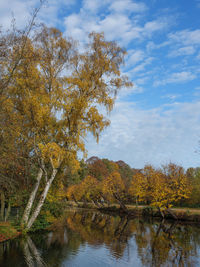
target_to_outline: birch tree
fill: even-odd
[[[84,52],[80,53],[73,40],[64,38],[62,34],[58,29],[52,28],[48,28],[44,26],[40,32],[36,32],[35,36],[31,40],[27,38],[23,51],[23,56],[18,63],[17,69],[12,73],[12,82],[8,84],[6,91],[7,98],[3,103],[3,108],[7,111],[2,113],[2,117],[9,115],[10,122],[14,127],[3,129],[8,135],[12,133],[12,143],[16,153],[19,147],[26,151],[26,156],[31,159],[32,164],[37,171],[34,179],[35,183],[32,188],[24,212],[21,224],[26,231],[30,229],[40,212],[52,184],[58,173],[63,171],[65,167],[71,165],[73,169],[78,169],[77,152],[79,151],[86,152],[85,147],[85,139],[88,132],[91,132],[98,142],[99,135],[110,123],[108,119],[99,111],[99,107],[105,107],[108,113],[112,110],[117,93],[120,88],[131,86],[131,82],[129,82],[127,77],[121,75],[120,68],[126,52],[122,49],[114,42],[107,42],[103,34],[91,33],[89,36],[89,42]],[[10,57],[15,59],[18,49],[13,45]],[[10,65],[10,60],[5,63],[5,68],[9,69]],[[5,79],[6,73],[0,78]]]

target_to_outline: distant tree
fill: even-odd
[[[129,193],[134,196],[140,201],[144,201],[144,200],[148,201],[151,205],[157,207],[164,218],[165,211],[169,212],[174,217],[176,216],[171,212],[170,208],[176,203],[181,200],[189,197],[191,190],[189,182],[183,168],[174,164],[170,163],[162,168],[157,170],[149,165],[144,167],[142,173],[138,173],[134,175],[130,186]]]
[[[72,185],[67,188],[67,191],[66,196],[69,198],[67,199],[74,201],[77,205],[79,200],[80,201],[83,196],[84,192],[83,193],[81,186],[80,188],[80,184],[75,184],[77,185]]]
[[[99,159],[96,160],[92,162],[93,163],[88,164],[88,173],[92,176],[99,180],[101,180],[109,174],[109,172],[106,165],[104,164],[103,160]]]
[[[134,197],[136,201],[136,205],[138,205],[138,201],[146,201],[147,197],[148,183],[144,174],[140,172],[138,172],[133,175],[131,183],[129,189],[129,194],[133,197]]]
[[[116,171],[119,171],[119,169],[118,165],[114,162],[110,160],[106,159],[102,159],[102,161],[105,165],[109,174]]]
[[[126,212],[127,212],[127,209],[124,203],[125,193],[125,186],[123,181],[119,173],[115,171],[116,172],[113,172],[102,181],[102,190],[105,197],[111,201],[117,201],[122,209]]]
[[[199,207],[200,205],[200,168],[198,167],[196,168],[188,168],[186,174],[189,181],[191,185],[192,189],[192,191],[190,197],[184,201],[184,204],[187,205],[194,207]]]
[[[120,174],[125,184],[127,191],[129,187],[132,179],[133,173],[134,175],[134,171],[129,165],[122,161],[117,161],[116,164],[118,165],[119,171]]]

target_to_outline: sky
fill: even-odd
[[[134,168],[143,168],[145,164],[151,164],[157,167],[170,162],[182,165],[186,168],[200,166],[200,148],[199,144],[200,138],[200,14],[200,0],[146,0],[142,1],[122,0],[49,0],[40,11],[37,19],[51,27],[58,27],[66,37],[72,37],[83,44],[87,41],[88,32],[104,32],[107,40],[116,42],[122,47],[126,49],[128,53],[125,59],[125,65],[121,67],[121,72],[127,75],[134,85],[131,89],[122,89],[119,93],[113,110],[109,117],[111,124],[101,135],[98,145],[92,137],[88,136],[86,145],[88,152],[88,157],[96,155],[101,158],[107,158],[115,161],[122,160]],[[9,28],[13,13],[18,27],[23,27],[30,16],[30,12],[39,4],[39,0],[0,0],[0,24],[5,28]]]

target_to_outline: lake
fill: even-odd
[[[69,210],[53,227],[53,231],[32,234],[24,238],[19,238],[5,242],[0,244],[0,267],[40,267],[44,266],[55,267],[77,267],[81,266],[86,267],[135,266],[200,266],[200,225],[172,222],[167,221],[163,222],[147,218],[137,218],[131,219],[124,217],[120,217],[89,210]]]

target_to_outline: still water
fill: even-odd
[[[52,267],[87,267],[134,266],[196,266],[200,266],[200,226],[196,224],[183,224],[171,222],[164,222],[140,218],[129,219],[125,217],[113,216],[85,210],[70,210],[63,218],[56,222],[51,232],[33,234],[24,238],[20,238],[0,244],[0,267],[41,267],[45,266]]]

